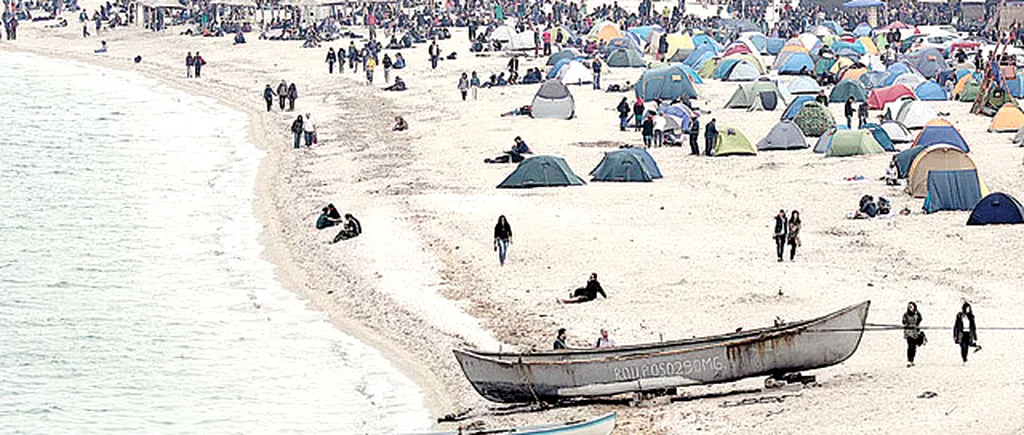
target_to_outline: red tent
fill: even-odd
[[[908,25],[899,21],[895,21],[884,28],[885,30],[900,29],[909,29],[912,27]]]
[[[908,96],[911,99],[917,99],[913,91],[905,85],[897,84],[886,87],[873,89],[870,93],[868,99],[868,105],[869,109],[878,110],[883,109],[886,104]]]

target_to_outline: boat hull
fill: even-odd
[[[559,424],[542,425],[507,429],[487,429],[476,431],[471,430],[439,432],[433,432],[419,435],[462,435],[485,434],[526,435],[610,435],[616,426],[616,414],[613,412],[587,421]]]
[[[477,391],[488,400],[504,403],[549,402],[572,398],[604,396],[630,392],[655,391],[691,385],[729,382],[755,376],[781,374],[827,367],[843,362],[855,352],[860,342],[870,303],[866,301],[814,320],[727,335],[665,343],[624,347],[614,349],[524,354],[481,353],[468,350],[455,350],[455,355],[466,376]]]

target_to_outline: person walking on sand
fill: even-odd
[[[432,69],[436,69],[440,56],[440,50],[435,39],[431,44],[428,49],[428,53],[430,58],[431,66]]]
[[[462,77],[459,77],[459,93],[462,94],[462,101],[466,101],[466,97],[469,93],[469,78],[466,73],[462,73]]]
[[[848,128],[852,128],[852,118],[854,114],[854,106],[853,108],[854,101],[854,97],[849,97],[844,105],[844,114],[846,119],[846,123]]]
[[[564,350],[568,349],[566,341],[566,328],[560,328],[557,330],[556,339],[553,345],[553,350]]]
[[[207,63],[202,57],[198,51],[195,56],[193,60],[194,64],[194,78],[201,78],[201,73],[202,67]]]
[[[634,103],[633,107],[634,125],[634,131],[638,132],[642,129],[642,125],[644,110],[644,104],[643,100],[638,97]]]
[[[376,63],[375,59],[371,56],[367,56],[364,67],[367,76],[368,84],[372,85],[374,80],[374,72],[376,67]]]
[[[472,71],[470,79],[470,88],[471,86],[473,101],[477,101],[478,91],[481,85],[480,80],[478,76],[476,71]]]
[[[718,136],[718,131],[716,125],[716,119],[713,118],[705,127],[705,155],[709,157],[713,155],[714,150],[714,146],[717,140]]]
[[[698,142],[700,130],[700,126],[696,112],[691,120],[691,123],[689,133],[689,142],[691,150],[691,155],[698,156],[700,155],[700,151]]]
[[[794,209],[791,213],[788,224],[787,239],[787,243],[790,247],[790,261],[794,260],[796,248],[801,245],[799,235],[802,225],[799,212]]]
[[[383,70],[385,83],[390,83],[390,73],[393,66],[392,60],[388,54],[384,54],[382,61]]]
[[[334,64],[338,62],[338,55],[334,51],[334,47],[327,48],[327,58],[323,60],[327,65],[327,74],[334,74]]]
[[[619,105],[614,108],[619,111],[619,131],[626,131],[626,125],[629,121],[629,104],[626,100],[626,97],[622,97],[622,101],[619,101]]]
[[[780,210],[774,219],[774,225],[773,236],[776,245],[777,261],[782,263],[783,259],[784,251],[787,238],[788,226],[788,220],[784,210]]]
[[[610,338],[607,330],[602,328],[600,331],[600,335],[596,341],[595,348],[615,348],[615,342]]]
[[[263,96],[265,100],[266,104],[266,108],[267,112],[271,112],[273,104],[275,93],[273,89],[271,88],[270,84],[267,84],[263,92]]]
[[[191,53],[192,52],[188,52],[185,59],[186,71],[186,78],[193,78],[194,59]]]
[[[279,104],[279,109],[284,111],[286,107],[288,92],[288,86],[285,80],[282,80],[276,89],[276,95],[278,96]]]
[[[915,359],[917,351],[917,347],[924,345],[926,341],[924,332],[920,330],[920,325],[923,319],[915,302],[909,302],[906,311],[903,315],[902,319],[902,323],[904,330],[904,337],[907,343],[907,359],[908,363],[907,367],[913,367],[915,363]]]
[[[973,346],[976,352],[981,350],[981,346],[977,345],[977,337],[975,319],[971,305],[965,301],[960,312],[956,316],[953,332],[954,342],[960,346],[960,353],[963,363],[966,364],[968,360],[968,349]]]
[[[304,130],[303,127],[304,120],[302,115],[299,115],[293,123],[292,122],[291,128],[294,138],[294,149],[299,149]]]
[[[602,67],[602,64],[599,58],[595,57],[595,58],[592,64],[593,76],[593,90],[601,90],[600,79]]]
[[[288,87],[287,91],[288,105],[288,111],[294,111],[295,106],[295,102],[298,97],[297,88],[295,83],[291,83]]]
[[[512,231],[508,222],[505,216],[501,215],[498,219],[497,223],[494,228],[494,248],[498,253],[500,265],[503,266],[506,260],[508,247],[511,243]]]
[[[314,123],[312,122],[310,114],[306,112],[303,122],[302,126],[304,135],[305,143],[306,147],[311,147],[316,141],[316,131]]]
[[[651,148],[653,144],[654,128],[654,122],[652,116],[648,115],[642,122],[641,128],[642,140],[645,148]]]
[[[858,115],[858,128],[864,128],[867,123],[868,118],[869,114],[868,110],[868,106],[866,102],[863,102],[858,105],[857,113]]]

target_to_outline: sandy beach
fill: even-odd
[[[917,301],[927,326],[950,327],[963,300],[972,302],[980,326],[1020,326],[1024,272],[1017,264],[1024,240],[1015,226],[966,227],[968,212],[921,213],[921,202],[880,181],[891,155],[827,159],[808,150],[762,153],[752,157],[695,158],[679,147],[650,149],[666,178],[650,183],[591,183],[585,186],[526,190],[494,189],[515,165],[486,165],[482,159],[500,154],[520,135],[537,154],[563,156],[578,176],[585,177],[606,152],[623,144],[640,145],[640,133],[619,131],[615,106],[625,94],[595,91],[588,85],[570,87],[576,102],[576,118],[568,121],[498,116],[532,101],[537,84],[479,90],[479,100],[462,102],[456,87],[459,73],[477,71],[483,78],[503,70],[508,57],[470,54],[464,28],[439,45],[459,56],[431,71],[425,44],[402,52],[410,66],[397,72],[409,85],[408,92],[382,92],[383,74],[369,87],[362,73],[327,74],[326,48],[302,49],[301,42],[259,41],[253,34],[246,45],[234,46],[230,38],[181,37],[175,27],[159,34],[134,26],[83,39],[77,26],[48,30],[38,23],[25,23],[17,41],[0,42],[1,48],[140,72],[186,91],[214,98],[251,116],[251,140],[267,152],[257,184],[260,200],[255,210],[265,224],[264,243],[283,283],[329,315],[340,328],[381,349],[426,391],[435,417],[471,407],[481,413],[488,405],[464,378],[450,350],[465,346],[487,350],[550,349],[557,327],[568,327],[571,345],[589,347],[602,327],[620,344],[707,335],[813,317],[865,300],[873,301],[868,322],[898,324],[908,301]],[[1023,350],[1020,331],[979,331],[984,350],[963,366],[950,331],[929,331],[930,343],[920,350],[917,367],[906,368],[902,332],[867,332],[855,356],[841,365],[813,372],[819,382],[778,403],[722,408],[722,402],[775,393],[737,395],[647,407],[604,404],[481,418],[491,425],[534,423],[619,412],[619,433],[865,433],[1024,433],[1024,374],[1016,369]],[[990,118],[972,115],[966,103],[936,102],[931,104],[961,131],[988,189],[1024,196],[1024,150],[1009,143],[1013,134],[986,133]],[[737,84],[709,80],[699,87],[699,104],[722,126],[735,126],[756,143],[778,122],[780,113],[722,109]],[[803,218],[802,247],[793,262],[775,262],[771,219],[779,209],[799,210]],[[319,209],[330,201],[361,220],[365,233],[356,239],[330,245],[336,231],[314,229]],[[909,207],[913,214],[877,220],[848,220],[862,194],[889,197],[895,210]],[[282,80],[297,83],[300,97],[295,112],[264,112],[261,90]],[[597,273],[609,297],[581,305],[559,305],[555,300],[584,283],[591,271]],[[297,114],[310,112],[318,128],[319,144],[309,149],[293,150],[288,127]],[[490,237],[498,215],[507,215],[514,234],[507,265],[500,267]],[[689,395],[759,388],[763,378],[684,390]],[[185,79],[184,56],[199,51],[208,62],[201,79]],[[609,69],[602,84],[636,82],[641,69]],[[406,117],[410,130],[391,132],[394,116]],[[521,69],[544,65],[543,57],[523,59]],[[102,38],[110,45],[107,54],[93,54]],[[842,118],[842,104],[831,105],[837,119]],[[337,49],[349,46],[343,39],[329,44]],[[917,398],[927,390],[938,394],[932,399]],[[864,182],[843,181],[858,174]]]

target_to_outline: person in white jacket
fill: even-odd
[[[667,124],[667,120],[663,115],[659,114],[655,114],[653,117],[654,132],[653,137],[654,146],[659,147],[663,146],[665,131]]]
[[[302,128],[304,133],[305,143],[306,146],[309,147],[316,143],[316,130],[310,114],[306,112],[304,120],[302,124]]]

